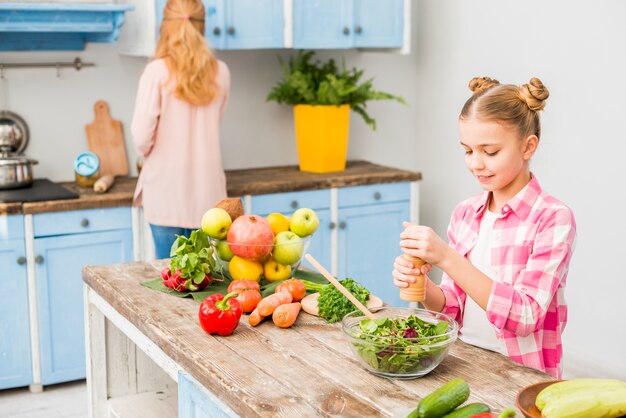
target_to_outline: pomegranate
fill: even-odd
[[[265,218],[255,215],[242,215],[235,219],[229,229],[227,236],[227,241],[232,252],[237,256],[250,260],[261,261],[267,257],[272,250],[274,240],[274,236],[270,225]]]

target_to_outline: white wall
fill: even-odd
[[[352,118],[349,157],[423,172],[421,191],[421,221],[444,235],[452,208],[463,198],[481,191],[464,166],[462,149],[458,144],[457,114],[469,94],[467,83],[473,76],[488,75],[510,83],[524,83],[532,76],[539,76],[552,92],[543,119],[543,138],[532,167],[544,188],[572,206],[578,223],[578,242],[568,278],[569,323],[564,335],[566,375],[626,376],[626,334],[623,323],[626,318],[626,304],[621,300],[626,288],[619,260],[625,247],[626,225],[619,220],[626,201],[619,161],[626,151],[619,116],[626,114],[626,61],[624,57],[626,41],[626,3],[615,0],[598,3],[565,0],[504,2],[496,0],[453,1],[424,0],[413,3],[413,53],[407,56],[391,53],[348,51],[322,52],[319,57],[346,57],[347,63],[365,68],[367,77],[375,77],[376,88],[405,96],[410,105],[406,107],[393,103],[372,103],[369,107],[380,128],[372,133],[356,114]],[[136,160],[128,131],[138,77],[146,60],[118,55],[112,45],[90,44],[85,52],[0,53],[0,62],[73,60],[77,56],[98,66],[79,71],[63,70],[59,79],[53,69],[8,70],[0,84],[0,106],[21,114],[31,126],[32,139],[27,154],[41,161],[35,168],[36,176],[71,181],[73,156],[87,148],[83,126],[93,120],[92,104],[100,98],[109,101],[113,117],[124,122],[130,163]],[[297,163],[290,108],[265,101],[266,94],[280,75],[275,56],[289,57],[289,51],[233,51],[218,54],[231,68],[233,82],[231,103],[223,125],[223,151],[225,168],[243,168]]]

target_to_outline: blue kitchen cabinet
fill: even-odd
[[[26,260],[23,227],[23,217],[20,215],[0,217],[0,265],[2,269],[0,276],[0,336],[0,390],[8,388],[26,386],[32,382],[32,363],[31,359]]]
[[[205,417],[218,418],[233,418],[238,416],[220,400],[205,389],[192,377],[182,371],[178,373],[178,418],[201,418]]]
[[[322,190],[256,195],[252,196],[251,211],[255,214],[266,216],[273,212],[278,212],[290,217],[293,212],[299,208],[312,208],[316,213],[320,222],[318,229],[313,235],[310,241],[307,251],[323,265],[330,270],[331,256],[331,231],[334,225],[331,221],[330,214],[330,190]]]
[[[404,24],[404,0],[389,0],[383,2],[379,0],[293,0],[293,48],[300,49],[308,48],[315,49],[374,48],[401,48],[403,44]]]
[[[281,48],[285,45],[283,39],[284,29],[284,19],[283,0],[203,0],[206,13],[205,36],[213,49],[224,50],[259,49]],[[163,16],[163,10],[166,0],[157,0],[157,33]]]
[[[396,306],[407,305],[399,297],[399,289],[394,286],[391,273],[394,260],[400,253],[399,244],[399,236],[403,228],[402,222],[410,220],[410,183],[394,183],[342,188],[338,189],[338,219],[339,223],[338,244],[338,278],[350,277],[362,284],[388,304]]]
[[[111,209],[100,209],[39,214],[33,216],[35,265],[39,334],[39,341],[42,384],[46,385],[85,378],[85,355],[83,307],[83,292],[82,269],[84,265],[100,265],[120,263],[132,260],[132,232],[130,207],[120,207]]]

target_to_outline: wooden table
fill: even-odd
[[[410,380],[392,380],[375,376],[359,366],[343,336],[339,324],[328,324],[323,320],[302,312],[293,328],[281,329],[266,321],[255,328],[249,327],[246,316],[230,337],[209,336],[203,332],[197,322],[198,304],[190,299],[181,299],[140,286],[139,282],[157,277],[164,261],[151,263],[135,263],[84,268],[88,364],[88,390],[91,416],[108,417],[110,408],[119,416],[192,416],[191,409],[201,416],[210,410],[211,416],[276,417],[301,417],[322,416],[345,417],[382,416],[405,417],[421,398],[452,378],[464,378],[471,387],[470,401],[482,401],[497,411],[514,405],[517,392],[523,386],[551,378],[546,374],[522,366],[501,355],[474,347],[457,341],[442,364],[427,376]]]

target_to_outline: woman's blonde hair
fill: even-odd
[[[164,58],[170,71],[170,79],[175,76],[176,82],[174,93],[176,97],[194,105],[203,105],[211,102],[219,93],[216,80],[217,66],[217,61],[208,47],[204,38],[205,18],[205,10],[201,0],[168,0],[164,8],[163,19],[160,29],[160,35],[155,54],[155,59]]]
[[[466,102],[461,111],[460,119],[466,119],[472,116],[482,120],[502,122],[517,128],[521,137],[526,137],[530,135],[535,135],[540,138],[541,129],[539,116],[539,112],[545,108],[545,101],[549,96],[549,92],[539,78],[534,77],[526,84],[519,86],[508,84],[500,84],[498,80],[485,77],[475,77],[469,83],[469,87],[473,94]]]

